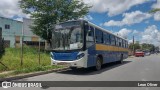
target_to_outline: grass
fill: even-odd
[[[50,65],[46,66],[41,66],[31,67],[20,69],[15,70],[12,72],[7,73],[3,74],[0,74],[0,78],[5,78],[6,77],[13,76],[21,74],[31,73],[32,72],[43,71],[47,71],[52,69],[63,68],[63,66],[53,66]]]
[[[5,50],[5,54],[0,60],[3,63],[8,67],[8,70],[12,70],[19,69],[23,68],[34,67],[39,65],[39,60],[38,49],[25,46],[24,48],[23,55],[23,64],[21,67],[21,49],[19,48],[6,48]],[[49,53],[43,52],[41,50],[40,57],[41,55],[40,60],[40,64],[43,66],[50,65],[50,57]],[[0,71],[3,71],[7,69],[4,66],[0,65]]]
[[[19,69],[16,70],[12,73],[16,74],[20,74],[33,72],[40,71],[46,71],[52,69],[58,68],[62,68],[64,66],[54,66],[48,65],[50,66],[38,66],[29,68]]]
[[[7,71],[13,71],[11,70],[15,71],[9,74],[11,75],[15,75],[17,74],[28,73],[38,71],[44,71],[57,68],[62,68],[62,66],[51,66],[50,63],[50,54],[46,52],[41,51],[40,54],[41,58],[40,56],[40,66],[39,64],[39,60],[38,49],[31,47],[33,48],[26,46],[24,47],[23,56],[23,64],[21,67],[21,49],[19,48],[7,48],[5,49],[5,53],[1,59],[0,60],[3,64],[4,64],[9,68],[6,68],[2,65],[0,63],[0,72]],[[0,75],[0,78],[8,76],[7,74],[2,74],[4,75]]]

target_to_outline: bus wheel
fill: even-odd
[[[100,58],[98,56],[96,62],[96,67],[95,68],[97,71],[101,69],[102,63]]]

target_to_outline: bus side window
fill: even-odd
[[[122,39],[120,39],[119,44],[120,47],[122,47]]]
[[[89,27],[87,31],[86,38],[86,46],[89,47],[93,45],[94,43],[94,28],[90,26]]]
[[[128,41],[126,41],[126,48],[128,48]]]
[[[111,44],[111,36],[112,35],[108,34],[108,42],[110,46]]]
[[[115,45],[115,36],[111,35],[111,45]]]
[[[122,40],[122,46],[124,49],[124,40]]]
[[[120,39],[120,44],[121,42],[120,47],[122,47],[122,39]]]
[[[117,37],[115,37],[115,47],[117,44]]]
[[[103,35],[102,31],[101,31],[96,28],[95,31],[96,43],[103,43],[104,39],[103,40]]]
[[[110,45],[110,37],[108,33],[103,33],[103,39],[105,44]]]
[[[127,41],[125,41],[125,48],[127,48]]]
[[[101,42],[102,43],[104,43],[103,33],[102,31]]]
[[[106,33],[103,33],[104,44],[107,44],[106,37]]]
[[[116,36],[116,46],[119,46],[119,40]]]
[[[125,49],[126,47],[126,43],[125,39],[123,43],[124,47]]]
[[[126,43],[124,39],[123,46],[124,44],[124,49],[126,47],[125,44]]]
[[[119,48],[119,38],[117,38],[117,45]]]

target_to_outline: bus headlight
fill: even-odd
[[[78,55],[77,58],[78,59],[82,58],[82,56],[83,58],[85,54],[83,53],[82,53]]]

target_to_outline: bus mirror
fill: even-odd
[[[88,30],[87,34],[89,34],[91,31],[92,30]]]
[[[85,23],[85,25],[88,25],[88,23]]]

